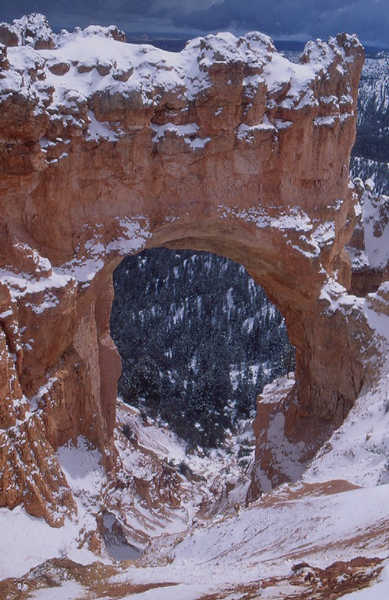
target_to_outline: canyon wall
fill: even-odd
[[[112,298],[112,272],[123,256],[153,247],[207,250],[242,263],[285,316],[290,339],[297,349],[296,386],[285,407],[287,436],[314,443],[342,421],[367,377],[361,349],[360,314],[345,300],[351,280],[350,262],[344,250],[358,215],[358,195],[349,182],[349,157],[355,134],[355,107],[364,51],[355,36],[341,34],[327,42],[309,42],[298,65],[279,55],[269,37],[255,32],[239,38],[227,33],[195,39],[178,55],[151,47],[126,44],[119,29],[94,27],[53,35],[44,18],[38,15],[0,26],[0,253],[0,506],[13,507],[23,502],[29,512],[60,526],[66,513],[76,510],[55,456],[56,448],[82,434],[103,451],[106,469],[112,469],[116,460],[112,437],[120,361],[109,334],[109,317]]]

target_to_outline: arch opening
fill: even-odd
[[[111,316],[111,335],[115,342],[122,360],[122,373],[118,383],[118,393],[128,403],[139,408],[144,414],[166,424],[186,442],[188,449],[216,447],[223,444],[227,432],[235,431],[240,420],[255,416],[256,398],[265,385],[277,377],[295,369],[295,351],[289,342],[285,322],[281,314],[267,298],[264,290],[254,282],[242,265],[211,253],[154,248],[125,258],[114,272],[114,298]]]

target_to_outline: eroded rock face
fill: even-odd
[[[55,489],[43,474],[47,460],[55,466],[54,449],[82,434],[103,451],[108,470],[115,457],[112,436],[120,362],[109,334],[109,316],[112,297],[112,271],[124,255],[159,246],[208,250],[242,263],[285,315],[291,341],[297,348],[296,386],[286,425],[290,438],[306,439],[315,428],[340,424],[359,391],[365,375],[359,344],[353,342],[351,320],[360,318],[340,310],[328,310],[331,294],[321,295],[324,285],[350,286],[350,263],[343,249],[353,232],[357,196],[349,186],[348,171],[350,150],[354,139],[357,86],[364,54],[356,37],[343,34],[327,42],[309,42],[299,64],[293,64],[277,53],[269,37],[253,32],[239,39],[227,33],[191,41],[179,55],[146,46],[123,44],[117,29],[94,27],[54,36],[46,47],[33,42],[47,35],[45,22],[42,31],[29,27],[29,47],[3,40],[0,76],[0,235],[1,239],[0,388],[2,393],[0,415],[0,506],[13,506],[23,501],[26,493],[35,498],[26,507],[56,523],[62,522],[42,484]],[[34,438],[41,440],[39,452],[32,456],[25,450]],[[61,499],[62,505],[74,510],[71,500]],[[35,487],[29,474],[31,468],[37,480]]]

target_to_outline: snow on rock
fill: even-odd
[[[252,222],[259,228],[271,227],[281,230],[293,230],[307,232],[311,231],[313,226],[309,216],[301,210],[294,207],[274,217],[268,213],[263,208],[244,210],[239,210],[239,211],[220,205],[219,209],[223,217],[227,218],[230,215],[245,221],[249,223]]]
[[[4,23],[0,23],[0,41],[11,46],[19,46],[23,45],[30,46],[34,48],[52,48],[55,44],[54,40],[55,36],[52,31],[45,16],[38,13],[31,13],[33,14],[23,16],[19,19],[15,19],[11,25]]]
[[[374,384],[362,390],[344,423],[337,429],[329,440],[321,449],[304,475],[304,480],[311,481],[325,480],[336,470],[338,477],[346,479],[358,485],[373,486],[389,483],[389,364],[388,360],[389,338],[389,282],[385,281],[376,292],[370,294],[364,299],[349,294],[337,284],[329,283],[323,289],[323,295],[330,304],[331,310],[337,308],[348,313],[356,309],[361,316],[360,334],[363,328],[363,319],[379,339],[381,346],[381,360],[374,356],[370,358],[375,377]]]
[[[211,69],[219,64],[234,65],[247,63],[252,74],[246,76],[242,82],[245,96],[254,98],[261,86],[265,86],[269,95],[268,107],[273,108],[279,90],[287,90],[281,106],[288,109],[302,109],[305,105],[331,107],[331,115],[319,115],[313,120],[316,125],[335,123],[352,106],[353,100],[348,89],[339,97],[331,98],[331,103],[323,101],[317,94],[315,82],[332,63],[342,66],[344,73],[353,59],[351,53],[346,57],[344,46],[359,51],[359,42],[355,36],[331,38],[327,44],[319,40],[306,48],[302,64],[296,64],[277,53],[270,37],[253,31],[238,39],[232,33],[219,33],[190,41],[181,53],[167,52],[145,44],[140,46],[124,43],[125,35],[113,26],[108,27],[90,26],[83,30],[77,28],[71,33],[64,30],[59,34],[53,34],[44,15],[34,14],[14,21],[12,25],[1,24],[2,29],[15,37],[14,44],[7,43],[6,35],[0,36],[8,46],[9,71],[0,83],[0,90],[7,93],[16,92],[35,97],[42,113],[60,112],[59,118],[70,123],[71,102],[66,98],[68,92],[76,90],[81,103],[103,94],[112,97],[119,94],[125,97],[137,97],[145,107],[155,105],[164,93],[181,90],[181,97],[191,101],[213,85]],[[251,143],[251,137],[257,130],[274,131],[290,126],[292,122],[284,122],[278,118],[270,122],[267,115],[259,124],[242,123],[237,132],[237,138]],[[110,127],[97,129],[92,120],[88,138],[103,137],[112,142],[118,140]],[[29,64],[34,57],[39,63],[39,81],[35,81]],[[207,138],[199,136],[198,141],[188,144],[194,151],[203,148]],[[83,114],[78,114],[73,124],[84,127]],[[153,138],[157,141],[163,136],[159,134]],[[17,76],[25,71],[23,79]],[[35,55],[29,46],[35,47]],[[221,106],[215,114],[220,114]]]
[[[105,27],[94,25],[89,26],[83,30],[78,27],[75,28],[73,34],[63,29],[59,34],[55,34],[52,30],[45,16],[38,13],[32,13],[13,20],[12,24],[4,23],[0,23],[0,41],[7,46],[29,46],[38,49],[52,49],[62,44],[74,35],[81,35],[84,37],[91,37],[110,38],[119,41],[125,41],[125,33],[113,25]]]
[[[237,138],[240,140],[244,140],[248,143],[253,143],[255,139],[255,131],[265,131],[267,130],[272,131],[276,130],[276,126],[271,123],[266,115],[265,115],[263,123],[258,124],[254,125],[241,124],[237,131]]]
[[[65,286],[69,283],[69,279],[57,273],[52,273],[47,277],[40,278],[38,279],[26,273],[17,273],[10,270],[2,269],[1,272],[1,278],[10,288],[12,297],[16,299],[30,293],[34,293],[42,291],[49,288],[60,288]]]
[[[303,539],[306,545],[304,553],[306,560],[314,561],[318,565],[324,566],[334,559],[351,557],[355,550],[351,546],[347,551],[347,544],[353,537],[356,529],[361,522],[367,531],[376,522],[388,520],[388,509],[385,503],[389,490],[389,486],[382,486],[373,490],[365,489],[336,492],[337,485],[342,489],[341,484],[334,482],[331,494],[331,484],[323,485],[322,494],[317,496],[314,487],[305,490],[303,485],[281,487],[272,497],[265,497],[252,508],[242,510],[239,516],[230,519],[216,520],[206,528],[199,530],[176,547],[173,553],[177,563],[191,561],[193,566],[206,562],[216,565],[223,557],[223,563],[219,564],[225,568],[237,561],[243,569],[255,555],[260,557],[260,562],[279,562],[280,573],[289,571],[293,557],[293,548],[297,550]],[[318,548],[331,540],[333,548],[328,550],[327,555],[321,556]],[[326,487],[329,495],[325,493]]]
[[[261,492],[267,492],[285,481],[298,481],[306,468],[307,462],[305,458],[306,445],[303,441],[291,443],[285,433],[285,416],[282,402],[292,390],[295,383],[294,373],[290,373],[286,376],[278,378],[271,383],[265,386],[262,392],[257,399],[257,412],[254,424],[254,428],[256,436],[256,456],[255,463],[252,469],[252,484]]]
[[[106,139],[110,141],[116,141],[119,139],[119,135],[116,131],[112,130],[109,123],[106,123],[97,121],[93,113],[90,110],[88,114],[89,122],[87,136],[87,140],[92,140],[97,141],[100,139]]]
[[[96,531],[96,517],[101,509],[103,490],[107,480],[103,466],[101,453],[88,442],[85,437],[80,436],[75,444],[69,442],[57,450],[56,457],[76,502],[77,508],[76,513],[71,517],[66,517],[62,527],[50,527],[43,518],[31,517],[23,508],[18,507],[11,511],[7,509],[0,509],[0,551],[3,557],[0,563],[0,579],[12,576],[20,576],[30,568],[48,559],[56,557],[66,557],[83,564],[93,562],[97,557],[89,548],[91,537]],[[59,512],[63,507],[57,506]],[[105,560],[110,559],[105,554]]]
[[[91,232],[91,237],[83,244],[83,255],[57,267],[53,267],[48,259],[40,255],[36,250],[18,242],[14,247],[20,246],[21,250],[20,254],[25,268],[30,268],[30,272],[17,271],[5,268],[0,268],[0,279],[7,285],[14,303],[21,298],[31,298],[27,304],[37,314],[60,305],[59,290],[68,288],[74,294],[76,284],[89,285],[103,267],[107,258],[111,254],[124,255],[138,251],[143,248],[149,235],[147,219],[140,216],[132,219],[125,217],[115,219],[114,224],[116,234],[114,239],[106,244],[103,237],[102,226],[95,224],[95,231]]]
[[[339,478],[344,478],[356,484],[370,487],[373,494],[373,486],[389,483],[389,397],[388,393],[389,385],[389,374],[381,379],[374,392],[362,393],[351,410],[343,425],[337,430],[319,452],[304,475],[304,481],[323,481],[329,478],[335,471]]]
[[[323,223],[317,218],[312,219],[306,212],[296,207],[287,208],[283,208],[277,211],[273,215],[262,207],[239,210],[219,205],[219,211],[222,218],[234,217],[239,220],[248,223],[254,223],[257,228],[262,229],[268,228],[277,230],[282,232],[285,238],[289,238],[287,242],[292,249],[309,258],[314,258],[319,257],[323,249],[332,245],[336,241],[335,226],[334,221],[327,221]],[[251,140],[250,143],[254,141],[254,136],[255,131],[261,129],[262,126],[248,128],[245,125],[240,139]]]
[[[72,581],[68,581],[70,582],[65,582],[61,585],[57,587],[45,589],[40,589],[33,593],[29,596],[30,600],[53,600],[53,590],[55,590],[55,596],[56,600],[74,600],[78,599],[80,600],[85,597],[86,592],[85,588],[76,582]]]
[[[349,294],[344,286],[339,283],[334,277],[328,277],[322,288],[320,298],[321,300],[325,301],[326,305],[325,310],[328,312],[335,313],[338,309],[346,313],[355,310],[353,309],[362,311],[362,307],[364,306],[364,300],[352,294]]]
[[[378,193],[373,180],[368,180],[364,182],[359,178],[355,178],[352,184],[356,194],[359,198],[360,213],[356,214],[357,222],[351,241],[346,248],[349,254],[352,265],[352,291],[363,297],[366,293],[376,291],[380,283],[388,279],[389,267],[389,197]]]
[[[207,143],[212,140],[210,137],[204,138],[199,137],[195,135],[199,130],[199,126],[195,123],[183,125],[176,125],[172,123],[168,123],[163,125],[151,125],[154,135],[152,139],[153,143],[158,143],[168,133],[172,134],[178,137],[182,137],[187,145],[194,149],[204,148]]]
[[[1,269],[0,274],[2,281],[7,284],[10,291],[12,300],[16,301],[20,298],[29,296],[36,297],[35,301],[26,303],[26,306],[30,306],[35,313],[41,313],[58,305],[60,301],[58,297],[58,290],[71,286],[72,282],[71,278],[60,271],[53,270],[47,278],[42,277],[38,279],[26,273],[21,272],[17,273],[9,270]]]
[[[353,583],[352,557],[386,557],[386,530],[389,518],[387,506],[388,485],[373,490],[357,489],[343,481],[330,481],[323,484],[284,486],[233,516],[217,517],[203,527],[193,530],[181,541],[175,537],[162,539],[152,545],[145,559],[142,569],[130,567],[112,578],[110,583],[159,583],[154,591],[147,592],[147,598],[160,599],[161,581],[175,582],[176,586],[169,589],[169,598],[181,598],[184,589],[193,594],[193,598],[201,598],[206,593],[210,595],[224,593],[227,598],[242,598],[244,592],[274,600],[305,591],[308,597],[315,597],[314,593],[339,592],[357,588],[361,585],[361,578]],[[365,579],[367,583],[380,572],[379,558],[373,563],[365,562]],[[336,577],[328,582],[320,569],[329,570],[339,561]],[[303,569],[300,579],[293,576]],[[158,556],[159,563],[151,562]],[[306,577],[308,571],[312,571],[310,576]]]
[[[65,475],[68,482],[76,496],[85,493],[91,496],[95,496],[105,480],[105,475],[104,470],[101,464],[101,456],[100,452],[92,447],[84,437],[80,436],[76,445],[69,443],[59,448],[57,452],[58,461]]]

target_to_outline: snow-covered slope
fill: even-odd
[[[389,367],[387,363],[374,390],[362,395],[342,426],[307,468],[299,482],[283,485],[248,505],[235,506],[245,494],[232,492],[229,503],[216,502],[217,510],[195,515],[203,491],[217,474],[222,483],[238,483],[233,458],[215,454],[208,457],[186,456],[183,444],[170,432],[143,421],[138,412],[123,405],[119,412],[117,444],[122,459],[123,471],[118,483],[127,476],[152,481],[158,463],[176,471],[176,466],[185,461],[192,472],[192,481],[179,473],[179,484],[168,489],[181,494],[182,506],[177,508],[153,504],[153,498],[141,499],[127,479],[127,487],[105,488],[103,504],[110,514],[120,519],[129,542],[136,542],[129,529],[149,528],[154,535],[143,556],[134,563],[114,563],[105,551],[102,557],[104,563],[91,579],[81,567],[67,563],[46,564],[26,578],[9,583],[34,592],[33,598],[50,598],[47,583],[38,579],[38,574],[55,572],[56,598],[81,599],[106,597],[137,598],[144,600],[198,600],[208,598],[231,600],[262,598],[277,600],[284,598],[324,599],[341,597],[369,585],[377,585],[362,592],[360,598],[386,598],[389,591],[388,569],[389,527],[389,483],[388,478],[389,440],[387,434],[389,427],[388,395]],[[25,552],[17,553],[23,545],[17,541],[8,553],[3,575],[20,575],[24,570],[46,558],[63,554],[80,562],[91,562],[91,554],[76,549],[77,527],[86,526],[81,503],[99,497],[99,470],[96,452],[79,445],[78,450],[68,447],[60,450],[59,455],[73,489],[78,490],[80,521],[53,533],[53,540],[37,546],[37,539],[45,534],[47,525],[17,512],[4,522],[11,528],[18,517],[29,535]],[[389,339],[389,317],[376,312],[379,293],[366,301],[366,312],[385,345]],[[122,432],[126,424],[133,437],[131,443]],[[205,477],[207,482],[196,480],[196,476]]]
[[[20,509],[0,512],[2,524],[2,576],[18,575],[47,558],[64,555],[81,563],[92,563],[92,555],[87,548],[88,530],[100,516],[103,563],[92,580],[82,568],[68,561],[44,565],[25,578],[8,582],[9,589],[22,589],[38,598],[50,597],[46,582],[37,576],[55,570],[56,584],[68,599],[105,598],[115,590],[115,597],[126,598],[135,591],[140,599],[199,600],[213,594],[215,599],[266,598],[328,598],[329,591],[339,597],[377,581],[377,598],[384,598],[389,589],[386,564],[389,545],[389,482],[388,475],[389,445],[389,417],[388,402],[389,362],[385,359],[381,365],[376,363],[376,385],[361,395],[345,421],[294,484],[285,484],[249,504],[242,503],[249,483],[238,467],[233,441],[230,455],[216,452],[207,457],[185,455],[184,445],[170,432],[142,419],[138,412],[124,405],[120,407],[116,443],[121,459],[121,469],[115,481],[105,481],[97,452],[80,439],[77,448],[70,445],[59,450],[58,456],[77,499],[79,516],[62,529],[53,530],[41,521],[28,516]],[[389,290],[386,282],[363,302],[365,316],[380,338],[384,357],[388,356],[389,332]],[[114,557],[132,558],[129,552],[136,544],[146,552],[134,562],[117,564]],[[26,537],[25,541],[13,533],[14,527]],[[276,383],[266,393],[277,393]]]
[[[375,488],[354,488],[345,481],[333,480],[321,484],[285,486],[232,516],[218,516],[204,526],[189,530],[186,535],[160,538],[143,560],[137,564],[123,563],[112,568],[90,566],[89,578],[83,569],[68,563],[57,563],[53,575],[56,598],[66,597],[70,600],[107,597],[161,600],[198,600],[207,598],[232,600],[264,598],[275,600],[295,598],[325,599],[341,597],[348,592],[360,589],[381,576],[376,589],[383,595],[371,596],[378,599],[386,598],[389,583],[386,572],[382,574],[383,559],[387,557],[389,522],[389,485]],[[36,570],[26,579],[13,582],[14,586],[23,584],[26,591],[41,586],[34,598],[46,598],[50,592],[46,583],[39,581]],[[41,573],[51,574],[53,567],[48,564],[41,566]],[[70,583],[77,584],[76,590],[69,589]]]
[[[144,419],[138,410],[128,406],[118,399],[117,423],[115,434],[115,444],[119,455],[115,477],[108,478],[103,468],[101,454],[83,436],[56,451],[59,462],[77,502],[77,517],[67,519],[63,528],[50,528],[43,520],[32,517],[19,507],[11,511],[0,508],[0,551],[4,553],[0,565],[0,580],[6,577],[22,575],[26,570],[47,559],[58,557],[66,557],[83,564],[91,563],[96,557],[93,551],[101,555],[105,562],[137,558],[145,549],[151,540],[160,536],[183,534],[195,523],[204,522],[216,513],[230,514],[237,503],[244,503],[250,482],[249,467],[253,460],[255,442],[251,420],[241,420],[236,434],[227,436],[225,448],[201,453],[186,453],[186,443],[167,428],[159,426],[149,418]],[[240,452],[243,447],[246,451],[242,457]]]

